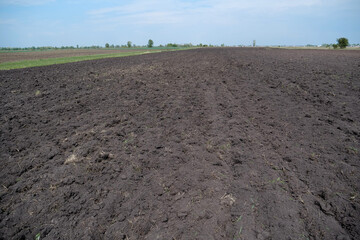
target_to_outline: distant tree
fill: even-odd
[[[256,45],[256,40],[253,40],[253,47],[257,46]]]
[[[148,48],[152,48],[154,43],[153,40],[149,39],[147,46]]]
[[[130,48],[132,47],[132,42],[130,41],[127,42],[127,47]]]
[[[338,45],[341,49],[345,49],[348,45],[349,47],[349,42],[347,38],[339,38],[340,39],[337,39]]]
[[[170,43],[166,44],[166,47],[178,47],[178,45],[174,43]]]
[[[333,48],[336,49],[338,48],[338,44],[332,44]]]
[[[109,43],[106,43],[105,46],[105,48],[109,48],[110,47]]]

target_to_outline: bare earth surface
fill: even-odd
[[[103,49],[85,49],[63,50],[58,50],[40,51],[18,52],[6,52],[0,53],[0,63],[6,62],[10,62],[26,60],[44,59],[49,58],[58,58],[78,56],[94,55],[101,54],[109,54],[116,53],[141,51],[145,51],[141,49],[132,48],[130,49],[117,49],[119,50],[113,49],[109,50]],[[154,51],[148,49],[146,51]],[[153,49],[156,50],[158,49]]]
[[[335,51],[226,48],[222,49],[201,49],[81,62],[20,70],[0,71],[0,152],[1,156],[0,239],[34,239],[37,233],[44,239],[262,239],[286,240],[291,239],[335,239],[339,240],[360,239],[360,122],[360,51]]]

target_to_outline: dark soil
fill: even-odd
[[[34,239],[38,233],[44,239],[260,239],[288,240],[325,239],[360,239],[360,51],[340,51],[221,48],[169,52],[122,58],[117,58],[0,72],[0,142],[1,165],[0,222],[0,239]]]

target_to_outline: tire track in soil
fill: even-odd
[[[278,233],[274,232],[270,236],[270,231],[269,222],[272,221],[276,224],[282,224],[283,229],[286,226],[277,219],[273,219],[266,221],[262,218],[259,222],[258,211],[264,211],[267,219],[278,213],[278,204],[291,196],[284,196],[280,189],[268,189],[267,185],[271,183],[275,185],[279,176],[277,172],[273,170],[272,164],[269,164],[263,152],[269,152],[268,143],[263,142],[266,137],[258,126],[254,124],[251,115],[257,111],[256,106],[256,101],[249,102],[248,96],[244,93],[248,92],[245,84],[241,84],[241,90],[238,90],[231,76],[226,76],[223,78],[214,80],[216,86],[209,91],[210,98],[207,102],[212,105],[219,106],[213,113],[216,116],[222,116],[221,121],[214,124],[216,130],[221,132],[229,143],[229,152],[226,153],[226,164],[229,169],[234,169],[228,173],[233,176],[229,190],[236,201],[233,203],[231,214],[233,226],[229,227],[231,234],[227,237],[237,239],[267,239],[271,237],[281,240],[282,232]],[[304,227],[301,223],[286,232],[295,231],[294,236],[300,235],[304,231]],[[284,212],[282,217],[294,217],[297,212],[295,210]],[[232,64],[223,67],[225,73],[234,71]],[[294,203],[291,209],[299,208]],[[231,90],[226,86],[231,84]],[[233,62],[234,60],[219,62]],[[272,198],[272,202],[267,201]]]
[[[280,189],[288,192],[287,196],[280,192],[265,190],[266,191],[257,190],[261,195],[268,194],[270,199],[274,199],[270,204],[267,198],[260,200],[260,205],[265,205],[261,210],[266,212],[267,219],[262,219],[263,223],[270,227],[266,230],[270,230],[277,224],[284,229],[286,222],[292,220],[300,215],[301,220],[296,223],[292,223],[288,231],[292,233],[294,238],[301,237],[306,238],[348,238],[348,234],[341,226],[344,224],[341,220],[338,224],[336,221],[340,218],[324,218],[317,220],[315,215],[310,214],[318,209],[314,209],[313,203],[319,206],[326,215],[333,215],[329,207],[328,203],[323,203],[323,196],[314,196],[314,193],[309,190],[309,186],[303,184],[296,174],[292,173],[286,163],[292,161],[287,157],[281,157],[282,154],[276,150],[278,147],[272,143],[267,134],[272,132],[277,129],[265,130],[269,129],[269,125],[261,126],[267,122],[262,119],[256,125],[252,124],[250,126],[256,129],[252,135],[259,135],[258,139],[262,139],[265,143],[254,147],[258,149],[266,148],[266,152],[270,153],[272,159],[275,160],[275,165],[269,162],[264,154],[264,159],[271,169],[265,169],[265,173],[271,170],[275,170],[272,181],[267,181],[261,178],[259,186],[252,186],[255,188],[264,188],[269,182],[276,183],[283,185]],[[247,233],[243,230],[246,223],[238,224],[235,228],[240,229],[236,237],[247,239],[248,237],[261,239],[270,237],[270,233],[261,229],[252,229],[252,226],[261,224],[247,224],[253,232]],[[284,199],[288,199],[294,202],[292,208],[283,214],[283,218],[273,218],[282,209],[276,209],[278,204]],[[234,104],[228,104],[232,100],[225,101],[227,104],[222,104],[215,100],[214,95],[214,89],[209,91],[209,98],[208,102],[214,105],[227,106],[231,109]],[[266,107],[260,111],[267,115],[272,119],[276,119],[280,123],[276,124],[285,127],[289,124],[282,121],[271,114],[272,111],[266,111]],[[227,85],[223,84],[224,91],[217,91],[218,95],[222,96],[227,96],[232,95],[227,86],[230,78],[226,78]],[[324,226],[332,226],[333,231],[330,236],[323,228],[319,228],[317,224],[311,223],[315,221],[321,226],[321,222],[326,222]],[[304,201],[301,197],[302,194],[312,194],[309,199],[310,207],[304,207]],[[250,92],[268,92],[269,86],[264,87],[259,85]],[[272,230],[274,238],[282,239],[283,235],[283,231],[277,232]],[[245,172],[240,179],[235,180],[235,182],[246,182],[249,176]],[[232,112],[223,111],[223,116],[232,116]],[[214,126],[222,126],[230,125],[223,122],[219,122]],[[237,214],[237,222],[243,219],[244,215]],[[256,205],[251,197],[252,205],[252,209]],[[246,107],[242,106],[242,111],[247,112]],[[256,105],[256,101],[252,101],[250,105]],[[241,91],[245,92],[244,85],[242,85]],[[246,209],[243,208],[241,213],[246,213]],[[287,103],[292,103],[292,99],[288,99]],[[246,204],[246,200],[242,198],[242,202]],[[237,189],[247,189],[236,186]],[[213,113],[217,116],[222,115],[218,113]],[[258,164],[263,164],[263,161],[259,161]],[[240,196],[247,195],[241,192]],[[225,132],[222,127],[220,132]],[[229,136],[227,130],[225,135]],[[246,215],[251,216],[248,211]],[[281,105],[281,101],[276,103]],[[270,124],[272,128],[275,124]],[[270,209],[275,207],[275,210]],[[232,99],[235,98],[233,94]],[[242,119],[238,117],[235,119]]]

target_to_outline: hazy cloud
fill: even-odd
[[[195,1],[173,0],[135,0],[130,3],[111,7],[97,9],[87,12],[93,22],[104,22],[122,24],[120,23],[147,24],[185,23],[198,22],[229,23],[241,13],[247,11],[246,13],[272,13],[305,7],[321,6],[323,4],[327,4],[336,0],[291,0],[275,0],[271,1],[267,0],[256,0],[250,1],[246,0],[203,0]]]
[[[215,44],[234,44],[247,43],[251,44],[254,38],[260,44],[299,44],[332,42],[340,36],[345,36],[355,42],[359,42],[359,32],[356,24],[359,20],[359,14],[360,4],[358,0],[223,0],[76,0],[5,0],[0,0],[0,32],[3,37],[0,40],[0,46],[57,45],[71,44],[96,45],[111,41],[118,43],[130,40],[135,43],[146,44],[146,39],[153,38],[157,43],[178,42],[205,42]],[[23,8],[30,6],[41,6],[41,11],[36,7]],[[32,34],[33,38],[27,38],[28,34]],[[62,23],[52,23],[60,20]]]
[[[0,0],[0,5],[19,5],[23,6],[40,5],[46,4],[48,3],[56,1],[54,0]]]
[[[0,25],[10,25],[18,23],[17,22],[17,20],[15,19],[0,19]]]

